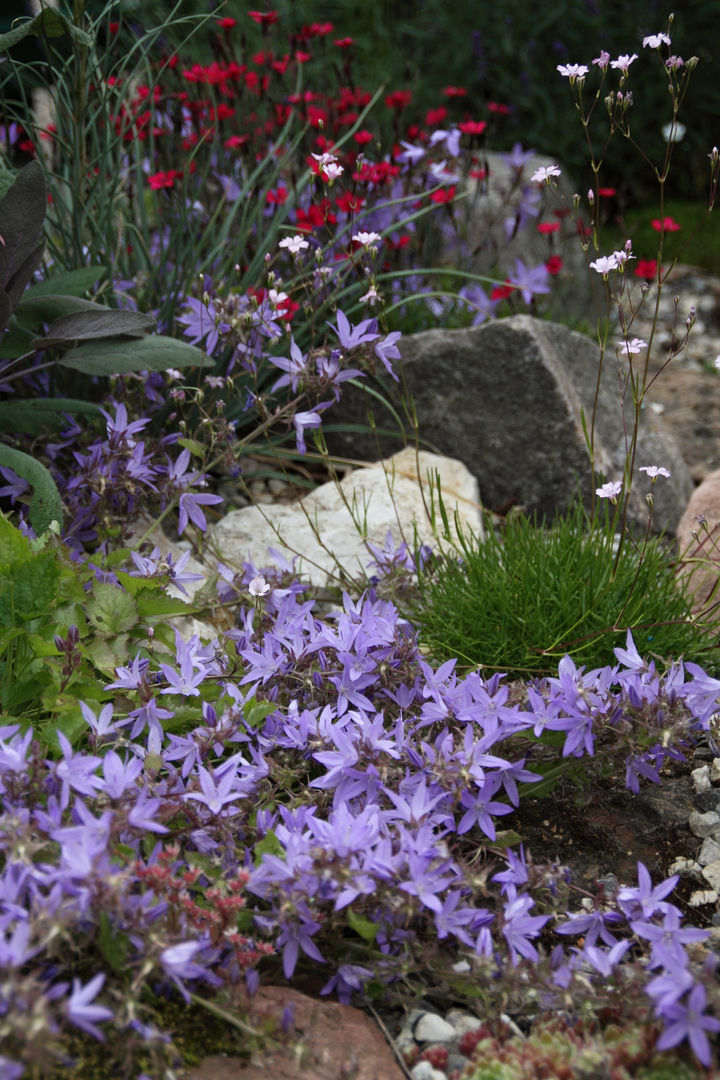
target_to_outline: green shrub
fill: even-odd
[[[409,617],[419,631],[421,644],[435,659],[459,658],[460,662],[520,673],[543,673],[555,670],[561,657],[568,652],[577,663],[593,668],[614,662],[613,647],[623,645],[629,628],[641,655],[665,658],[684,656],[711,666],[718,657],[717,640],[705,627],[690,619],[690,603],[675,581],[672,562],[660,540],[651,538],[639,549],[627,541],[614,573],[614,535],[609,519],[592,527],[580,502],[565,516],[558,516],[549,528],[520,514],[510,515],[501,538],[488,520],[486,540],[462,533],[458,547],[447,547],[420,573],[417,592],[410,604]]]

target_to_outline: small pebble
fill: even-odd
[[[693,800],[695,806],[700,812],[716,811],[720,803],[720,788],[710,787],[708,790],[698,792],[694,795]]]
[[[697,861],[701,866],[705,866],[720,859],[720,843],[713,837],[709,836],[704,839]]]
[[[422,1043],[428,1042],[433,1043],[448,1043],[456,1037],[455,1028],[438,1014],[423,1012],[413,1026],[413,1033],[417,1042]]]
[[[718,897],[718,893],[714,890],[699,890],[692,893],[688,902],[691,907],[698,907],[717,902]]]
[[[710,835],[717,831],[720,827],[720,815],[716,812],[713,811],[704,813],[692,812],[689,817],[689,826],[694,835],[701,837],[705,837]]]
[[[435,1069],[428,1061],[419,1061],[410,1071],[413,1080],[447,1080],[446,1074],[442,1071]]]
[[[720,859],[705,866],[702,872],[703,876],[707,882],[716,892],[716,895],[720,890]]]
[[[720,757],[714,757],[710,767],[710,780],[716,783],[720,782]]]
[[[696,793],[707,791],[712,787],[710,776],[710,768],[707,764],[692,770],[691,775],[693,786]]]
[[[680,876],[694,878],[699,880],[702,873],[702,864],[700,858],[696,860],[678,856],[669,868],[669,875],[679,874]],[[708,838],[703,843],[716,843]],[[710,859],[706,861],[714,861]]]

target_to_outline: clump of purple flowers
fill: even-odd
[[[654,885],[641,864],[638,883],[579,901],[565,867],[535,865],[523,848],[507,850],[499,867],[498,823],[511,822],[523,786],[535,783],[533,743],[517,736],[564,732],[563,756],[591,766],[597,748],[626,757],[630,788],[646,777],[658,783],[664,757],[681,754],[717,709],[720,685],[693,665],[674,664],[664,676],[638,657],[630,637],[615,666],[587,673],[565,658],[557,676],[513,692],[501,676],[457,675],[454,660],[434,669],[419,653],[413,633],[392,604],[369,592],[322,620],[287,573],[246,566],[242,578],[224,580],[221,588],[254,601],[240,610],[237,628],[208,645],[176,633],[172,652],[139,654],[107,685],[103,708],[82,704],[85,736],[75,745],[61,732],[45,747],[32,731],[11,723],[0,730],[0,935],[4,969],[0,1031],[7,1074],[19,1076],[61,1051],[63,1031],[72,1024],[98,1037],[154,1030],[149,985],[207,996],[243,979],[250,993],[278,965],[287,979],[309,964],[327,969],[326,991],[347,1000],[373,978],[390,988],[402,973],[424,965],[429,941],[436,971],[453,964],[494,1003],[511,992],[532,1011],[567,1008],[567,1002],[649,1001],[661,1025],[660,1050],[688,1041],[701,1063],[712,1059],[709,1037],[720,1028],[714,953],[699,964],[689,954],[708,935],[682,926],[681,911],[667,899],[677,879]],[[633,726],[656,741],[633,756]],[[157,1053],[170,1052],[156,1032]],[[358,965],[358,927],[365,943]]]

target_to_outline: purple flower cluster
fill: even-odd
[[[123,978],[186,989],[189,983],[217,987],[244,977],[251,992],[274,950],[288,979],[302,962],[330,965],[326,989],[346,999],[373,975],[390,983],[434,936],[451,963],[461,956],[475,977],[491,973],[493,986],[535,980],[549,1006],[590,986],[599,999],[617,985],[638,985],[663,1025],[660,1049],[687,1040],[702,1063],[711,1059],[707,1034],[720,1028],[713,963],[697,971],[685,951],[706,933],[682,928],[680,911],[666,900],[676,879],[654,886],[642,865],[637,885],[597,899],[585,910],[560,914],[569,894],[564,869],[535,867],[523,851],[506,851],[506,870],[497,870],[497,820],[506,820],[520,803],[520,786],[541,779],[532,767],[534,736],[561,731],[567,760],[614,751],[634,757],[627,781],[636,790],[640,775],[657,782],[663,759],[680,753],[718,707],[720,684],[693,665],[676,664],[662,677],[639,657],[629,636],[616,667],[586,673],[565,657],[556,677],[535,683],[520,700],[499,675],[457,674],[453,660],[436,669],[419,654],[413,634],[392,604],[369,593],[320,620],[284,571],[264,570],[266,587],[241,614],[238,628],[208,646],[176,634],[174,651],[156,660],[138,655],[105,689],[116,696],[98,711],[83,704],[89,750],[77,749],[61,731],[45,751],[31,729],[0,728],[0,950],[6,975],[0,990],[0,1032],[11,1075],[71,1023],[100,1036],[106,1020],[122,1031],[138,1018],[103,981],[119,975],[109,958],[120,949]],[[362,966],[346,932],[360,926],[372,945]],[[83,963],[83,942],[104,941],[105,966]],[[246,591],[259,572],[247,564],[241,583],[229,576],[222,588]],[[550,945],[553,927],[561,935],[584,935],[583,946]],[[26,1038],[30,1013],[36,1034],[30,1046]],[[195,712],[195,726],[177,722]]]

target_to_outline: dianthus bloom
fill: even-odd
[[[607,483],[596,489],[596,494],[601,498],[607,498],[614,503],[622,488],[622,481],[612,481]]]
[[[614,69],[619,69],[623,74],[627,74],[630,64],[637,59],[637,54],[628,55],[628,53],[620,56],[615,60],[610,62],[610,66]]]
[[[671,474],[669,470],[663,467],[653,466],[644,466],[640,467],[639,471],[645,472],[649,478],[653,481],[659,476],[670,478]]]
[[[563,76],[568,78],[572,81],[578,78],[583,78],[588,73],[589,69],[586,65],[570,64],[572,65],[558,65],[556,70]]]
[[[652,49],[656,49],[663,43],[669,46],[672,43],[670,38],[665,32],[647,36],[643,40],[643,47],[648,47]]]
[[[531,177],[531,181],[540,183],[547,182],[549,183],[551,177],[561,175],[561,170],[557,165],[553,164],[547,167],[540,167]]]

